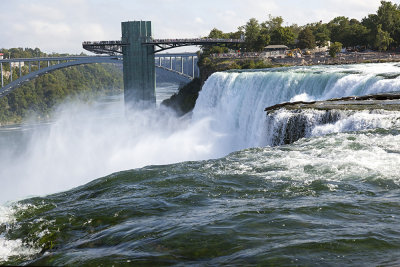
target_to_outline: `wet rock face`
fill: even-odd
[[[335,110],[326,111],[304,112],[299,109],[291,110],[272,113],[267,115],[267,127],[269,130],[272,137],[269,143],[273,146],[286,144],[290,144],[302,138],[311,136],[313,128],[318,125],[322,125],[336,122],[342,118],[342,112]]]
[[[349,124],[348,129],[365,129],[374,128],[374,125],[380,125],[377,121],[376,115],[382,113],[383,119],[388,113],[392,113],[400,114],[400,94],[381,94],[377,95],[370,95],[358,97],[346,97],[324,101],[283,103],[269,107],[265,109],[267,117],[267,135],[271,139],[267,142],[273,146],[293,143],[301,138],[315,135],[315,128],[330,124],[332,125],[341,120],[347,119]],[[351,121],[356,115],[361,113],[365,115],[365,118],[354,118],[354,123],[364,123],[361,127],[351,127]],[[372,121],[368,122],[369,118]]]
[[[400,111],[400,93],[386,93],[382,94],[359,96],[354,96],[339,98],[332,99],[324,101],[302,102],[304,101],[294,102],[288,102],[279,104],[265,108],[265,111],[269,114],[274,112],[279,109],[284,108],[288,110],[305,109],[328,110],[336,109],[339,110],[369,110],[380,109],[387,110]]]

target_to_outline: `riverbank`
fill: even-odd
[[[268,58],[273,63],[279,65],[299,66],[310,65],[332,65],[355,64],[377,63],[400,62],[400,53],[386,52],[360,52],[340,53],[334,58],[330,57],[327,53],[322,52],[309,55],[305,55],[300,58],[292,58],[288,57],[284,58]]]

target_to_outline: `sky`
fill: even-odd
[[[121,21],[146,20],[152,21],[153,33],[153,38],[195,38],[205,36],[215,27],[225,32],[236,31],[239,26],[243,25],[251,18],[255,18],[261,22],[267,20],[269,15],[283,17],[285,26],[293,24],[304,25],[308,23],[321,21],[328,22],[336,16],[345,16],[351,18],[361,19],[371,13],[375,13],[380,4],[380,0],[216,0],[212,1],[208,0],[103,0],[0,0],[2,12],[0,16],[0,48],[25,47],[38,48],[47,53],[65,53],[78,54],[82,52],[90,53],[82,49],[82,41],[113,40],[119,40],[121,36]],[[189,52],[194,49],[183,48]],[[391,1],[398,4],[400,0]]]

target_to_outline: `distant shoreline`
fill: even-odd
[[[248,61],[263,62],[271,67],[292,66],[302,66],[325,65],[340,65],[357,64],[380,63],[400,62],[400,53],[396,52],[354,52],[340,53],[334,58],[331,57],[322,52],[295,58],[289,57],[263,57],[262,54],[255,56],[242,56],[239,54],[234,55],[232,54],[224,54],[211,56],[210,59],[216,63],[224,61],[227,66],[229,61],[233,64],[237,62]]]

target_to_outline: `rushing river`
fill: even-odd
[[[284,111],[268,121],[263,108],[286,101],[318,100],[345,96],[400,91],[400,64],[366,64],[354,66],[320,66],[273,69],[269,70],[215,73],[206,81],[192,114],[179,119],[163,108],[144,111],[132,110],[125,113],[121,99],[110,102],[97,101],[90,104],[66,103],[59,107],[52,123],[0,129],[0,146],[0,264],[69,265],[238,265],[354,265],[400,265],[400,114],[396,112],[359,112],[330,124],[313,126],[318,118],[313,114],[309,116],[311,128],[307,137],[288,145],[273,146],[271,135],[279,135],[278,127],[285,123]]]

